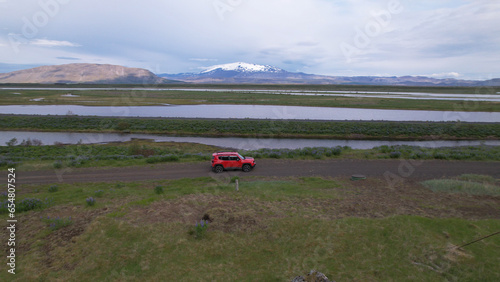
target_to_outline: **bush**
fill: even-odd
[[[152,156],[147,158],[146,161],[147,163],[151,163],[168,162],[174,162],[179,161],[179,157],[175,155],[163,155],[161,156]]]
[[[87,206],[94,206],[96,202],[96,200],[92,197],[90,197],[86,199],[86,202]]]
[[[157,194],[163,194],[164,192],[164,190],[162,186],[157,186],[154,188],[154,192]]]
[[[130,123],[123,121],[122,121],[118,123],[116,127],[116,130],[123,131],[124,131],[130,128]]]
[[[331,151],[333,155],[337,156],[341,155],[342,151],[342,148],[340,147],[335,147],[334,149],[333,147]]]
[[[69,166],[73,167],[77,167],[81,166],[86,163],[89,159],[89,157],[85,156],[79,156],[77,157],[71,156],[68,158],[73,159],[69,162]]]
[[[128,155],[139,155],[140,147],[138,143],[137,142],[133,142],[129,145],[128,150]]]
[[[59,229],[70,225],[73,223],[71,217],[68,217],[67,219],[56,217],[58,218],[54,218],[46,217],[48,218],[44,220],[48,225],[50,229],[50,230],[54,231]]]
[[[208,221],[204,220],[201,220],[200,223],[196,223],[194,231],[194,235],[195,239],[203,239],[208,228]]]
[[[397,152],[398,151],[394,152],[391,152],[389,156],[394,159],[402,157],[401,156],[401,152]]]
[[[390,153],[392,149],[393,148],[388,147],[390,146],[384,145],[382,146],[374,148],[378,150],[382,153]]]
[[[29,211],[32,210],[44,208],[50,204],[50,201],[48,200],[45,202],[39,199],[33,198],[28,198],[22,200],[18,202],[16,202],[16,211],[19,212]],[[0,210],[2,210],[2,212],[6,212],[2,209],[7,207],[8,201],[5,201],[1,206]]]
[[[53,167],[56,169],[61,169],[63,166],[62,162],[59,160],[53,163]]]
[[[54,185],[52,187],[51,185],[48,189],[48,192],[53,193],[58,191],[58,186]]]
[[[29,137],[27,140],[23,140],[20,145],[21,146],[27,146],[25,147],[32,146],[39,146],[43,145],[42,141],[38,139],[33,139],[32,141]]]
[[[11,139],[7,142],[6,143],[7,146],[15,146],[18,142],[17,138],[13,138]]]
[[[434,152],[433,157],[436,159],[444,160],[448,159],[448,155],[442,152]]]

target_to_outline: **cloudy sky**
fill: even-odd
[[[145,68],[157,73],[198,72],[209,66],[240,61],[251,63],[273,65],[287,70],[318,74],[355,76],[364,75],[421,75],[470,79],[487,79],[500,76],[500,1],[493,0],[239,0],[5,0],[0,0],[0,73],[43,65],[75,63],[90,63],[113,64]]]

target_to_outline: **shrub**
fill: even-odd
[[[392,148],[388,147],[390,146],[385,145],[375,148],[377,149],[382,153],[390,153]]]
[[[92,197],[90,197],[86,199],[86,202],[87,206],[94,206],[96,202],[96,200]]]
[[[138,143],[137,142],[133,142],[129,145],[128,150],[128,155],[139,155],[140,147]]]
[[[42,146],[43,144],[41,140],[37,139],[33,139],[32,141],[32,145],[35,146]]]
[[[201,220],[200,223],[196,223],[194,231],[194,235],[195,239],[200,239],[204,238],[206,231],[208,227],[208,221],[204,220]]]
[[[86,163],[89,159],[87,156],[77,156],[79,157],[70,156],[70,159],[73,159],[69,162],[69,166],[76,167],[78,167]]]
[[[395,158],[393,159],[400,158],[401,156],[401,152],[395,151],[396,152],[391,152],[389,156],[391,157],[389,158]]]
[[[17,138],[13,138],[11,139],[7,142],[6,143],[7,146],[15,146],[18,142]]]
[[[130,123],[124,121],[117,123],[116,129],[120,131],[124,131],[130,128]]]
[[[164,192],[164,190],[162,186],[157,186],[154,188],[154,192],[157,194],[163,194]]]
[[[56,169],[61,169],[63,166],[62,162],[59,160],[53,163],[53,167]]]
[[[29,137],[27,140],[23,140],[20,145],[23,146],[27,146],[25,147],[32,146],[39,146],[43,145],[42,141],[38,139],[33,139],[32,141]]]
[[[52,187],[51,185],[48,189],[48,192],[53,193],[58,191],[58,186],[54,185]]]
[[[435,159],[439,159],[443,160],[448,159],[448,155],[444,153],[440,152],[434,152],[433,156]]]
[[[146,161],[147,163],[151,163],[168,162],[174,162],[179,161],[179,157],[175,155],[162,155],[160,156],[152,156],[147,158]]]
[[[48,225],[50,229],[50,230],[54,231],[67,226],[71,225],[73,222],[71,218],[72,217],[65,218],[67,219],[56,217],[58,218],[54,218],[46,217],[48,218],[44,220]]]
[[[273,152],[270,154],[269,155],[270,158],[280,159],[281,157],[281,153],[279,152]]]
[[[342,151],[342,148],[340,147],[335,147],[334,149],[333,147],[331,151],[333,155],[337,156],[341,155]]]
[[[33,210],[36,209],[40,209],[44,207],[44,203],[42,200],[34,198],[29,198],[21,200],[19,203],[16,204],[16,211],[20,212]]]

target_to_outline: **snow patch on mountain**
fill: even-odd
[[[241,62],[234,62],[236,63],[232,63],[212,66],[201,72],[202,73],[208,73],[214,71],[221,70],[226,71],[249,72],[253,73],[254,72],[270,72],[274,73],[281,72],[285,72],[282,69],[268,65],[260,65]]]

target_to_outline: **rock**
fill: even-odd
[[[309,274],[308,273],[305,277],[301,276],[298,276],[292,279],[291,282],[335,282],[330,280],[329,280],[327,276],[324,274],[315,270],[311,270]]]

